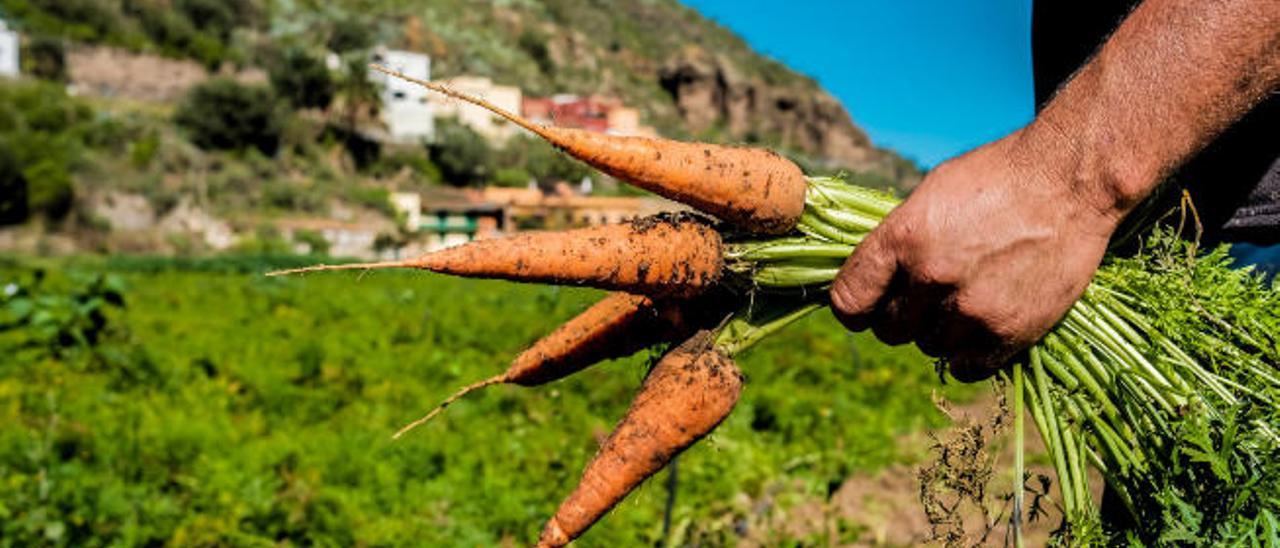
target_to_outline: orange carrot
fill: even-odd
[[[671,299],[656,301],[648,297],[619,292],[614,292],[538,341],[514,359],[505,372],[463,387],[425,415],[402,428],[392,438],[398,438],[412,429],[431,420],[451,404],[471,392],[495,384],[514,384],[522,386],[535,386],[561,379],[599,362],[627,356],[658,343],[683,340],[699,329],[713,326],[722,320],[731,303],[719,295],[701,296],[692,300]]]
[[[529,282],[581,285],[648,295],[688,296],[701,292],[719,281],[723,264],[721,239],[717,232],[699,220],[683,215],[646,218],[627,223],[553,232],[529,232],[503,238],[476,241],[406,260],[387,262],[316,266],[274,272],[267,275],[278,275],[329,270],[397,268],[414,268],[467,277],[497,278]]]
[[[500,108],[483,99],[454,90],[444,85],[417,79],[378,65],[372,65],[373,69],[423,86],[434,91],[480,106],[539,136],[574,157],[608,174],[665,197],[690,205],[749,231],[763,233],[784,233],[794,227],[803,212],[806,183],[804,174],[796,164],[766,149],[683,142],[665,139],[615,136],[577,129],[543,126]]]
[[[665,355],[649,374],[627,413],[587,467],[579,484],[545,526],[538,543],[541,548],[563,546],[583,533],[643,481],[661,469],[674,457],[714,429],[731,412],[741,391],[742,375],[731,359],[711,346],[710,334],[704,331]]]

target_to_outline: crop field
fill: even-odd
[[[52,262],[10,258],[0,265],[0,545],[269,545],[527,545],[570,488],[643,379],[651,355],[610,362],[539,389],[493,386],[451,406],[442,417],[395,442],[389,435],[462,385],[500,371],[520,349],[599,297],[596,291],[453,279],[421,273],[340,273],[269,280],[259,274],[269,267],[249,259],[105,261],[85,258]],[[707,440],[681,457],[672,529],[679,538],[721,545],[738,535],[750,516],[828,493],[847,477],[922,458],[926,443],[900,442],[946,422],[929,397],[935,390],[963,400],[979,388],[940,385],[930,362],[911,348],[884,348],[866,335],[850,335],[823,311],[751,351],[741,362],[748,383],[735,413]],[[651,545],[660,539],[667,493],[663,473],[626,501],[582,539],[581,546]],[[781,531],[752,531],[753,538],[806,543]],[[838,541],[855,540],[857,528],[837,528]]]

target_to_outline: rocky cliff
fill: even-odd
[[[729,59],[695,49],[672,58],[663,65],[658,76],[662,86],[675,102],[680,116],[692,132],[701,133],[716,127],[723,128],[730,139],[749,142],[763,142],[806,153],[830,163],[857,170],[879,170],[891,167],[891,154],[875,148],[865,133],[855,125],[841,103],[828,93],[812,85],[774,85],[763,79],[745,74]]]

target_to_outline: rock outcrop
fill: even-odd
[[[873,146],[866,134],[856,126],[840,102],[808,79],[800,83],[774,84],[763,78],[746,76],[727,58],[708,54],[696,49],[685,51],[670,60],[659,70],[661,86],[672,96],[685,123],[695,133],[719,127],[735,140],[776,142],[789,149],[800,151],[832,164],[857,170],[892,169],[890,156]]]

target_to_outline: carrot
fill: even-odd
[[[417,79],[379,65],[372,65],[373,69],[484,108],[539,136],[570,155],[608,174],[660,195],[689,205],[749,231],[774,234],[787,232],[795,226],[803,212],[807,185],[804,174],[795,163],[766,149],[683,142],[665,139],[615,136],[577,129],[543,126],[500,108],[483,99],[454,90],[444,85]]]
[[[357,269],[414,268],[467,277],[497,278],[529,282],[581,285],[648,295],[691,296],[719,281],[723,264],[721,239],[718,233],[704,223],[686,214],[643,218],[627,223],[553,232],[527,232],[504,238],[476,241],[402,261],[317,266],[273,272],[269,276],[318,271]]]
[[[741,391],[742,375],[729,357],[712,347],[710,333],[704,330],[664,356],[649,374],[625,416],[586,469],[576,489],[562,504],[541,533],[538,547],[562,546],[583,533],[643,481],[661,469],[674,457],[714,429],[732,410]]]
[[[721,321],[729,309],[722,295],[701,296],[693,300],[654,300],[649,297],[615,291],[536,342],[514,359],[506,371],[463,387],[425,415],[402,428],[392,438],[398,438],[412,429],[431,420],[451,404],[471,392],[495,384],[514,384],[527,387],[536,386],[564,378],[598,362],[627,356],[658,343],[682,340],[701,328],[710,327]]]

